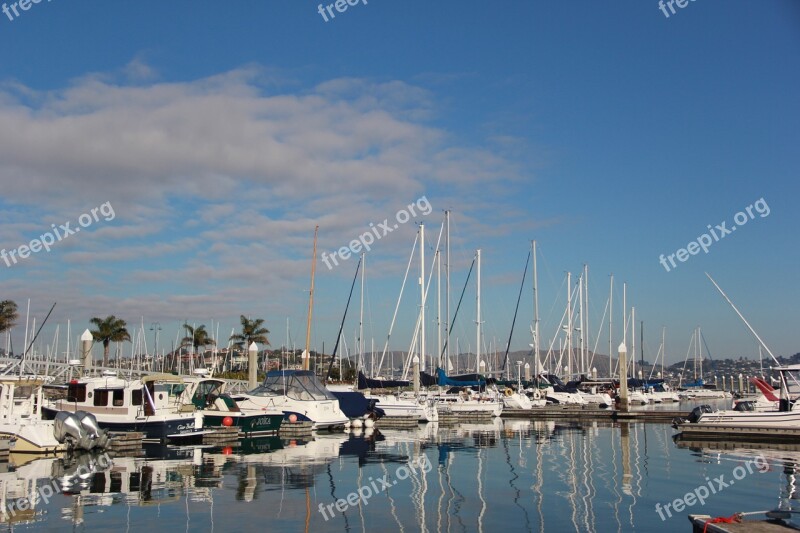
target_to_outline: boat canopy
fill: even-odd
[[[294,370],[280,370],[268,372],[264,383],[248,393],[254,396],[287,396],[292,399],[310,401],[337,400],[323,385],[312,371]]]
[[[170,374],[165,374],[153,374],[147,375],[141,378],[141,382],[146,384],[146,383],[159,381],[183,383],[182,377],[176,375]]]

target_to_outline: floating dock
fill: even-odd
[[[293,423],[284,421],[281,425],[278,431],[278,436],[301,436],[310,435],[313,430],[313,422],[309,421],[298,421]]]
[[[109,438],[108,450],[117,453],[115,454],[127,455],[132,453],[141,452],[143,448],[143,442],[145,434],[141,432],[108,432]]]
[[[419,427],[419,419],[415,416],[384,416],[376,421],[375,427],[381,429],[413,429]]]
[[[661,409],[655,410],[630,410],[626,411],[600,408],[595,406],[568,405],[548,405],[544,407],[534,408],[527,410],[514,410],[504,409],[501,417],[520,419],[590,419],[594,420],[658,422],[660,423],[669,422],[676,418],[686,418],[690,413],[686,411]]]
[[[213,429],[213,431],[203,435],[202,440],[203,444],[211,444],[223,446],[223,445],[236,444],[241,436],[240,428],[236,426],[224,426]]]

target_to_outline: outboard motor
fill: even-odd
[[[708,405],[701,405],[694,408],[689,415],[687,420],[691,423],[696,423],[702,414],[707,413],[712,413],[713,409]]]
[[[54,418],[54,437],[60,443],[68,442],[73,445],[76,443],[88,444],[88,436],[79,419],[75,414],[65,411],[59,411]]]
[[[92,449],[96,448],[101,449],[105,449],[108,443],[108,437],[105,430],[100,428],[93,414],[85,411],[76,411],[75,415],[79,420],[82,427],[86,432],[91,441],[91,445],[88,449]]]
[[[83,411],[79,411],[73,414],[66,411],[61,411],[56,414],[54,421],[54,436],[59,443],[68,443],[71,447],[88,451],[96,447],[104,449],[107,444],[108,438],[104,431],[100,429],[93,414]]]

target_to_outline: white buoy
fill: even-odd
[[[364,422],[364,426],[367,428],[373,428],[375,424],[375,422],[373,419],[369,418],[367,418]]]
[[[351,427],[356,428],[362,428],[363,426],[363,422],[361,419],[357,418],[351,421]]]

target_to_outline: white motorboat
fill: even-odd
[[[39,454],[53,454],[75,448],[87,450],[105,447],[107,440],[106,434],[98,429],[93,416],[81,412],[77,416],[61,414],[57,420],[45,420],[42,415],[43,395],[43,386],[47,381],[42,377],[2,375],[0,379],[0,437],[9,439],[11,453]]]
[[[186,386],[181,377],[168,374],[147,375],[140,380],[125,380],[110,372],[98,377],[87,377],[71,381],[67,386],[66,398],[46,402],[42,410],[45,417],[54,419],[59,411],[72,413],[83,411],[93,414],[100,428],[111,431],[124,432],[143,432],[146,440],[165,442],[195,438],[207,432],[203,430],[203,416],[193,409],[181,409],[179,398]]]
[[[350,422],[339,406],[339,401],[325,387],[312,371],[296,370],[269,371],[263,384],[244,394],[238,394],[234,398],[242,410],[261,410],[265,412],[277,410],[283,412],[285,420],[294,415],[296,421],[311,421],[314,429],[326,429],[346,426]]]

